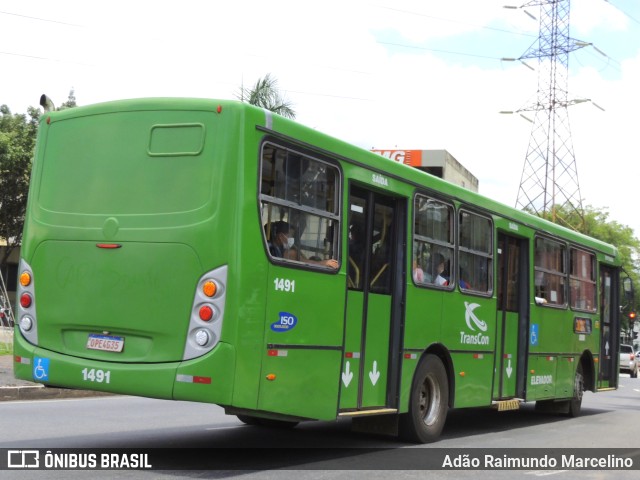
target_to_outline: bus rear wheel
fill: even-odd
[[[237,418],[244,423],[248,425],[257,426],[261,426],[277,428],[294,428],[299,422],[280,420],[270,419],[258,417],[247,415],[237,415]]]
[[[436,355],[427,355],[420,364],[414,376],[408,413],[401,415],[399,426],[400,436],[403,440],[420,443],[429,443],[438,439],[445,423],[448,410],[448,401],[449,397],[448,380],[445,368],[441,360]]]

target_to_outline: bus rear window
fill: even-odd
[[[212,161],[207,155],[205,139],[205,112],[153,112],[153,118],[169,119],[169,124],[157,125],[148,112],[121,112],[68,119],[51,123],[44,145],[38,201],[40,207],[50,212],[81,214],[150,214],[173,213],[192,211],[207,204],[210,198],[213,175]],[[198,122],[170,121],[189,118]]]

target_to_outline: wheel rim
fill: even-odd
[[[576,373],[575,382],[575,392],[574,396],[575,400],[581,401],[584,393],[583,377],[582,373],[578,370]]]
[[[440,391],[436,382],[433,377],[429,375],[425,379],[422,385],[420,393],[420,413],[423,423],[428,426],[435,424],[439,415],[439,407],[441,400]]]

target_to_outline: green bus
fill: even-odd
[[[487,406],[506,411],[535,400],[537,407],[574,416],[580,412],[583,392],[617,388],[619,332],[620,259],[616,248],[509,207],[425,173],[348,144],[266,111],[243,103],[197,99],[144,99],[111,102],[44,114],[40,122],[19,268],[14,370],[17,377],[50,385],[167,399],[214,403],[249,424],[291,426],[301,421],[351,417],[354,429],[395,434],[410,441],[427,442],[438,439],[450,408]]]

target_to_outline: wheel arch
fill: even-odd
[[[596,385],[595,362],[594,357],[591,351],[585,350],[581,355],[578,363],[576,366],[576,370],[579,364],[582,366],[583,382],[585,390],[596,392]]]

